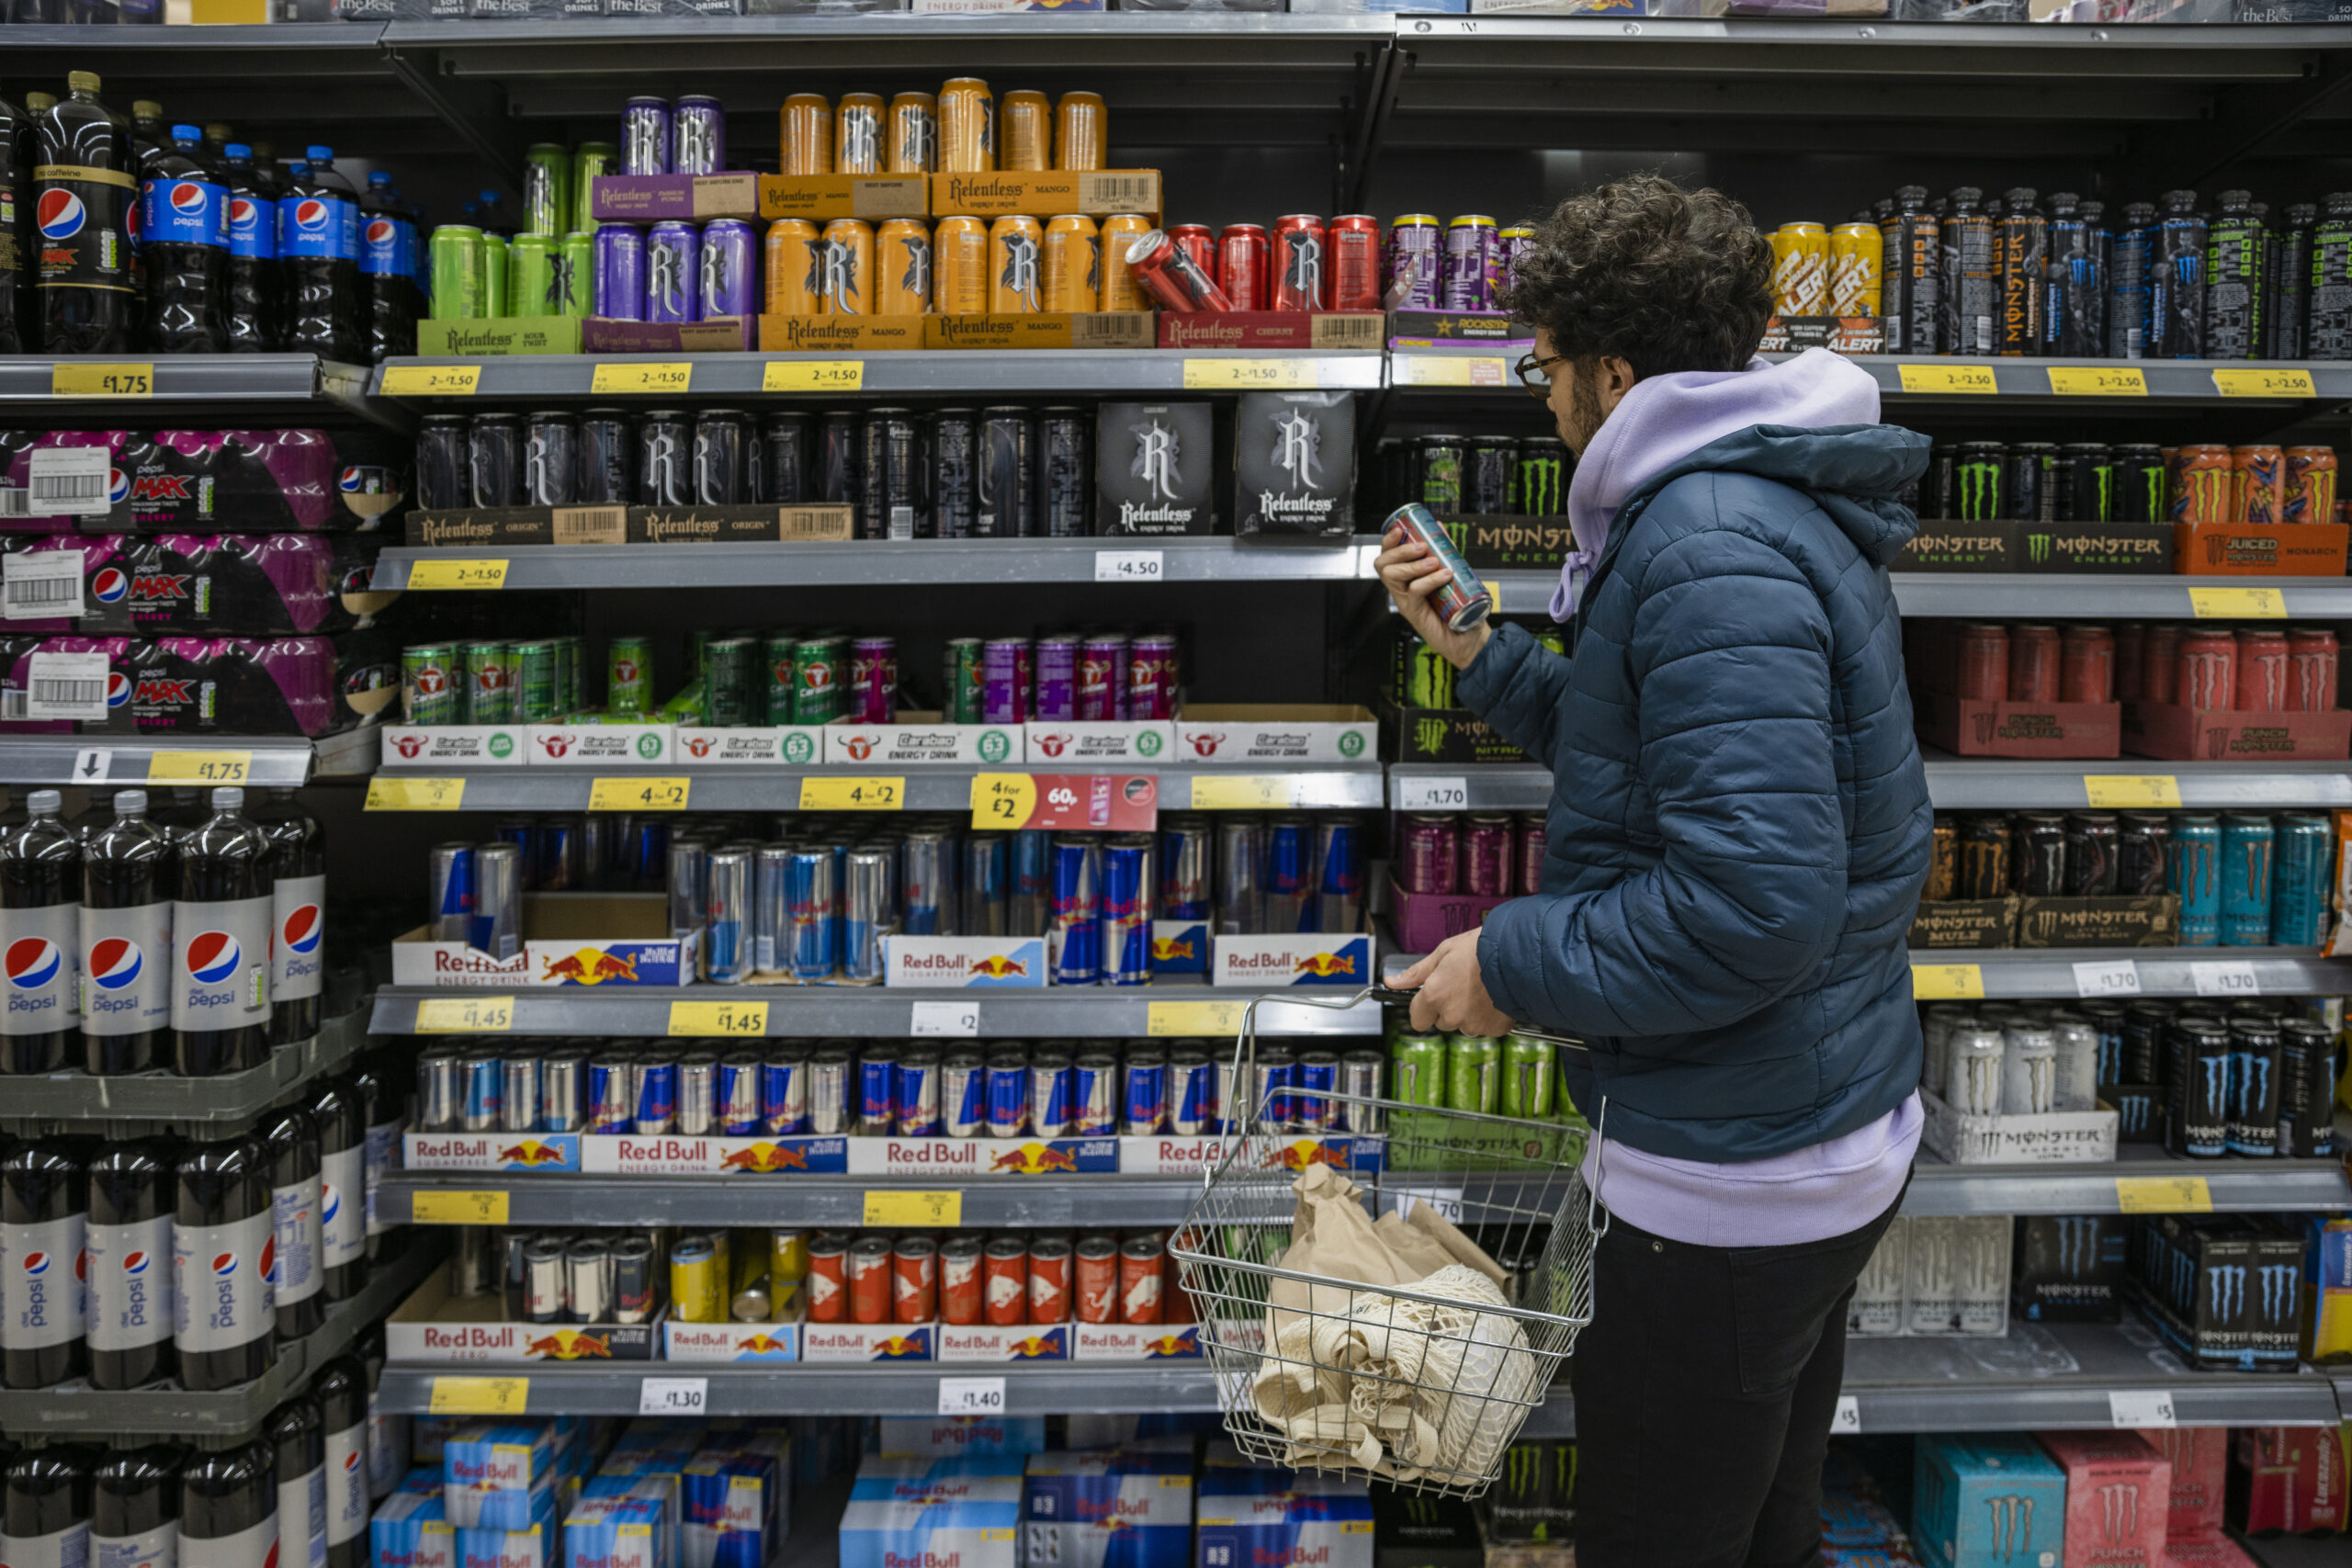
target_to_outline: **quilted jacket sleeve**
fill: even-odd
[[[1540,644],[1523,626],[1503,624],[1459,680],[1456,696],[1500,734],[1532,758],[1550,759],[1560,716],[1567,694],[1570,660]]]
[[[1668,542],[1642,568],[1626,659],[1639,703],[1637,784],[1653,800],[1661,840],[1659,864],[1596,891],[1511,900],[1487,917],[1479,947],[1482,972],[1493,1001],[1508,1015],[1591,1035],[1667,1038],[1734,1023],[1784,992],[1812,981],[1838,942],[1845,915],[1848,851],[1833,747],[1829,617],[1816,592],[1786,554],[1742,532],[1708,528]],[[1587,812],[1615,810],[1615,803],[1590,802]]]

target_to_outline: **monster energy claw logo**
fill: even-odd
[[[1962,520],[1978,522],[1996,520],[2000,511],[2000,465],[1996,462],[1972,462],[1958,465],[1959,508]]]
[[[1561,489],[1564,464],[1555,457],[1521,458],[1519,463],[1520,488],[1524,513],[1532,516],[1556,516],[1562,510]]]
[[[2050,558],[2052,547],[2052,536],[2041,533],[2027,535],[2028,554],[2030,561],[2035,564],[2046,562]]]
[[[2099,1487],[2097,1492],[2101,1506],[2102,1539],[2108,1546],[2121,1546],[2137,1539],[2140,1487],[2133,1483],[2119,1483]]]
[[[2219,1322],[2227,1323],[2243,1311],[2245,1301],[2245,1269],[2242,1266],[2220,1266],[2208,1270],[2208,1293],[2211,1315]]]
[[[1415,746],[1418,750],[1432,756],[1439,754],[1448,728],[1443,720],[1423,719],[1416,722],[1415,732]]]
[[[2069,1279],[2086,1278],[2095,1260],[2094,1252],[2100,1224],[2095,1216],[2062,1217],[2056,1221],[2059,1235],[2061,1269]]]
[[[1177,434],[1155,420],[1147,425],[1134,428],[1137,449],[1131,467],[1131,476],[1143,479],[1148,493],[1159,500],[1171,502],[1180,498],[1177,487],[1181,457]]]
[[[1984,1500],[1991,1515],[1992,1533],[1989,1554],[1991,1561],[2006,1563],[2018,1560],[2020,1552],[2028,1549],[2031,1539],[2034,1499],[2029,1496],[2010,1495],[1992,1497]]]
[[[1295,409],[1274,418],[1275,445],[1272,456],[1272,462],[1289,475],[1293,489],[1310,489],[1317,481],[1320,434],[1317,424],[1302,411]]]
[[[2298,1311],[2297,1291],[2299,1269],[2293,1265],[2269,1265],[2259,1269],[2263,1320],[2266,1325],[2284,1325],[2293,1320]]]
[[[1005,238],[1004,265],[999,282],[1006,291],[1025,302],[1028,310],[1035,312],[1038,308],[1038,249],[1035,239],[1025,233],[1011,232]]]

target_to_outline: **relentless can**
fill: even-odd
[[[822,298],[829,274],[830,251],[816,223],[805,219],[779,218],[770,224],[763,239],[764,312],[771,314],[802,316],[825,312]]]
[[[989,228],[984,220],[966,215],[942,217],[933,227],[932,243],[935,310],[943,315],[975,315],[989,312],[992,276]]]
[[[871,313],[874,300],[874,231],[871,224],[859,219],[835,219],[825,225],[815,288],[818,313],[831,315],[864,315]]]
[[[1044,231],[1035,219],[1019,214],[997,218],[989,226],[988,246],[988,311],[991,313],[1035,313],[1046,309],[1042,291],[1042,256]]]
[[[797,93],[787,96],[780,110],[781,172],[787,175],[829,175],[834,173],[832,143],[833,114],[831,103],[820,94]]]
[[[1149,220],[1140,214],[1114,214],[1101,220],[1097,247],[1100,265],[1099,307],[1103,311],[1134,311],[1147,309],[1140,288],[1130,273],[1127,257],[1136,241],[1152,229]]]
[[[1107,139],[1107,109],[1100,94],[1079,91],[1063,94],[1056,105],[1054,140],[1053,168],[1065,171],[1095,171],[1105,167]]]
[[[700,233],[691,223],[671,220],[654,224],[647,232],[644,244],[644,287],[642,320],[650,322],[695,322],[701,320],[700,280]]]
[[[1272,262],[1272,289],[1270,309],[1282,311],[1313,311],[1330,308],[1329,278],[1326,268],[1327,237],[1321,219],[1317,215],[1295,214],[1280,218],[1273,228]]]
[[[1228,311],[1237,308],[1211,274],[1166,231],[1153,230],[1136,237],[1125,248],[1125,265],[1128,276],[1139,291],[1165,310],[1180,312]]]
[[[736,219],[718,219],[705,224],[700,236],[699,276],[700,321],[714,321],[753,316],[760,309],[757,287],[760,243],[750,222]]]
[[[843,95],[835,106],[832,174],[868,176],[884,173],[884,134],[885,101],[876,94],[859,92]]]
[[[1216,251],[1216,285],[1236,310],[1263,310],[1270,307],[1271,243],[1264,227],[1254,224],[1228,224],[1218,233]]]
[[[932,243],[929,231],[920,220],[899,218],[884,222],[875,234],[873,314],[890,316],[920,316],[932,309]]]
[[[1332,218],[1326,231],[1329,308],[1340,310],[1371,310],[1382,309],[1381,236],[1377,219],[1368,215],[1351,214]]]
[[[939,171],[947,174],[989,173],[997,167],[997,140],[995,121],[995,101],[986,83],[976,78],[959,77],[944,82],[937,97],[940,141]]]
[[[1090,314],[1100,308],[1100,242],[1094,220],[1082,215],[1064,214],[1052,217],[1046,227],[1042,243],[1041,284],[1045,311]]]
[[[623,175],[635,176],[674,173],[670,104],[660,97],[642,96],[628,98],[623,110],[621,155]]]
[[[888,172],[896,175],[932,174],[938,169],[940,141],[937,103],[933,94],[919,91],[896,94],[889,102],[886,141]]]
[[[488,312],[483,285],[483,235],[479,227],[444,224],[435,227],[428,244],[430,280],[430,320],[481,319]]]

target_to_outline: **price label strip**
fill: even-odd
[[[2182,801],[2176,775],[2131,774],[2127,775],[2085,775],[2084,782],[2087,805],[2096,808],[2180,808]]]
[[[2261,995],[2260,983],[2250,960],[2192,962],[2189,966],[2196,993],[2201,997],[2251,997]]]
[[[2188,589],[2194,619],[2283,619],[2288,615],[2282,592],[2276,588],[2193,588]]]
[[[763,391],[769,392],[820,391],[854,391],[862,389],[863,360],[822,360],[819,361],[769,361],[763,371]]]
[[[2212,1213],[2213,1206],[2208,1178],[2200,1176],[2117,1177],[2115,1180],[2119,1212],[2126,1214],[2169,1213]]]
[[[509,1194],[503,1190],[468,1190],[460,1191],[418,1191],[412,1199],[412,1223],[423,1224],[452,1224],[506,1225],[509,1222]]]
[[[1859,1435],[1862,1430],[1857,1396],[1846,1394],[1838,1396],[1833,1414],[1832,1435]]]
[[[154,396],[154,367],[152,362],[127,362],[119,363],[58,363],[51,371],[51,396],[60,398],[147,399]]]
[[[425,998],[418,1004],[413,1033],[505,1032],[512,1030],[514,998],[510,994],[475,997]]]
[[[480,365],[458,366],[406,366],[387,367],[382,373],[381,392],[387,396],[472,396],[478,392],[482,368]]]
[[[405,588],[413,591],[498,591],[504,587],[508,563],[505,559],[480,558],[476,559],[423,559],[411,562]]]
[[[594,811],[681,811],[687,808],[692,779],[681,776],[650,778],[597,778],[592,781],[588,810]]]
[[[2111,1426],[2118,1429],[2171,1428],[2178,1425],[2174,1400],[2169,1391],[2112,1390],[2108,1393]]]
[[[1197,774],[1193,778],[1191,807],[1194,810],[1217,809],[1252,810],[1293,807],[1296,802],[1297,780],[1284,775],[1228,775]]]
[[[2076,962],[2072,964],[2078,996],[2085,998],[2136,996],[2142,993],[2137,965],[2132,960],[2109,962]]]
[[[705,1378],[648,1377],[640,1380],[639,1415],[699,1416],[707,1414],[708,1380]]]
[[[943,1378],[939,1381],[937,1414],[941,1416],[999,1416],[1005,1411],[1005,1380],[1002,1376]]]
[[[2223,397],[2315,399],[2316,386],[2309,370],[2292,369],[2239,367],[2215,369],[2211,373],[2217,392]]]
[[[370,779],[364,809],[374,811],[455,811],[461,808],[467,781],[461,778],[395,779],[378,774]]]
[[[802,779],[798,807],[801,811],[839,810],[897,811],[905,808],[905,780],[903,776],[809,777]]]
[[[1152,1001],[1147,1004],[1147,1034],[1151,1036],[1211,1037],[1238,1035],[1246,1003],[1236,1000],[1173,1002]]]
[[[599,395],[634,393],[667,394],[684,393],[689,389],[693,367],[691,362],[598,363],[593,369],[591,393]]]
[[[867,1226],[952,1228],[961,1225],[961,1191],[954,1190],[870,1190],[864,1193],[863,1222]]]
[[[975,1001],[920,1001],[911,1004],[910,1034],[918,1037],[972,1038],[978,1037],[979,1025],[979,1004]]]
[[[1945,394],[1994,395],[1998,390],[1993,366],[1977,364],[1925,364],[1905,363],[1898,367],[1901,390],[1914,394]]]
[[[1164,581],[1164,562],[1162,550],[1095,551],[1094,581],[1098,582],[1157,582]]]
[[[1396,779],[1396,809],[1408,812],[1456,812],[1467,810],[1467,779],[1463,776],[1432,777],[1407,775]]]
[[[527,1407],[528,1377],[438,1376],[431,1382],[428,1413],[435,1416],[458,1415],[524,1416]]]
[[[2086,367],[2052,367],[2048,372],[2052,394],[2065,396],[2148,396],[2143,370],[2136,367],[2109,368]]]
[[[1312,389],[1318,384],[1315,361],[1310,358],[1187,358],[1182,365],[1182,384],[1185,389]]]
[[[155,784],[241,785],[248,781],[253,753],[246,750],[201,751],[159,750],[151,755],[147,782]]]
[[[766,1001],[673,1001],[670,1006],[666,1032],[671,1036],[760,1038],[766,1033],[770,1004]]]
[[[1393,363],[1402,373],[1399,385],[1429,387],[1498,388],[1505,385],[1509,367],[1501,357],[1442,354],[1408,354],[1395,357]]]
[[[1915,998],[1921,1000],[1950,1000],[1984,999],[1984,994],[1981,965],[1972,964],[1916,964],[1912,966]]]
[[[976,774],[970,792],[972,824],[976,829],[1001,830],[1036,829],[1040,830],[1149,831],[1157,826],[1158,783],[1154,775],[1123,774],[992,773]]]

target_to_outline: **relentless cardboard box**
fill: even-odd
[[[922,318],[924,348],[938,350],[1098,349],[1134,350],[1151,348],[1153,342],[1153,315],[1146,310],[1083,313],[1049,312],[976,315],[927,315]]]
[[[410,511],[404,518],[404,540],[410,547],[552,545],[555,509],[540,507],[494,507],[435,512]],[[620,509],[584,509],[597,511]]]
[[[559,315],[493,318],[464,318],[417,321],[418,353],[423,357],[465,357],[577,354],[582,351],[582,318]]]
[[[761,175],[758,181],[757,202],[759,218],[768,220],[789,218],[822,222],[843,217],[876,221],[895,218],[922,218],[927,214],[929,179],[922,175]]]
[[[2352,527],[2332,523],[2268,525],[2175,524],[2176,558],[2180,572],[2199,575],[2311,576],[2342,577],[2346,571],[2347,541],[2352,538]]]
[[[792,315],[772,314],[759,317],[759,347],[765,353],[808,353],[835,351],[849,353],[922,349],[924,345],[925,315]]]
[[[582,352],[601,354],[734,352],[750,350],[754,344],[756,316],[718,317],[696,322],[651,322],[593,317],[583,320]]]
[[[1919,903],[1909,931],[1907,945],[1913,949],[1955,949],[2006,948],[2014,945],[2019,902],[2017,895],[1990,899],[1930,901]]]
[[[1106,401],[1099,406],[1096,453],[1098,504],[1095,531],[1103,536],[1206,535],[1215,532],[1213,412],[1208,402],[1139,403]]]
[[[1347,391],[1269,391],[1245,393],[1238,401],[1234,423],[1235,492],[1232,513],[1236,536],[1278,538],[1345,539],[1354,532],[1354,394]]]
[[[2176,705],[2130,701],[2124,705],[2122,737],[2125,749],[2137,755],[2183,761],[2278,760],[2343,761],[2352,758],[2352,710],[2299,713],[2277,713],[2199,709]]]
[[[596,220],[647,224],[670,220],[706,221],[722,218],[751,220],[762,216],[760,177],[752,172],[728,172],[711,175],[598,175],[592,181],[592,215]]]
[[[1385,317],[1380,311],[1161,311],[1157,318],[1157,342],[1159,348],[1183,350],[1278,350],[1299,351],[1378,350],[1383,344]]]
[[[2016,1218],[2012,1299],[2018,1316],[2038,1322],[2117,1322],[2120,1316],[2120,1288],[2125,1264],[2127,1223],[2121,1215],[2028,1216]]]
[[[1102,170],[1099,171],[1008,171],[933,175],[931,187],[932,212],[939,216],[968,215],[990,218],[1009,215],[1076,213],[1095,217],[1122,213],[1139,213],[1156,218],[1161,209],[1161,176],[1157,170]]]
[[[2171,946],[2177,942],[2179,898],[2175,895],[2132,897],[2024,897],[2018,911],[2016,944],[2021,948]]]
[[[1965,756],[2083,760],[2111,759],[2120,755],[2121,704],[1996,702],[1958,697],[1933,690],[1915,695],[1915,722],[1920,735],[1947,750]]]

